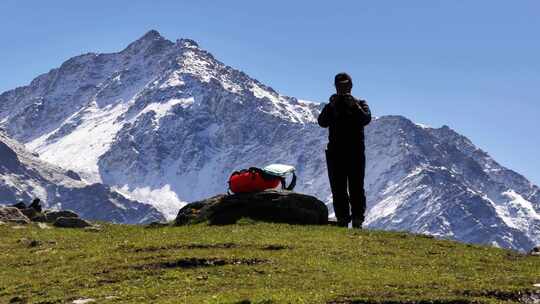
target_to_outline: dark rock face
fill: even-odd
[[[83,228],[90,227],[93,225],[88,222],[80,218],[76,217],[60,217],[52,224],[56,227],[65,228]]]
[[[32,208],[33,209],[37,212],[42,212],[43,209],[41,205],[41,200],[39,198],[35,198],[29,206],[28,208]]]
[[[20,166],[20,162],[18,157],[17,155],[9,146],[2,142],[0,142],[0,159],[2,159],[2,161],[0,165],[0,172],[9,171],[17,171],[18,167]]]
[[[227,195],[222,194],[207,199],[189,204],[180,210],[175,221],[175,225],[183,225],[208,221],[212,225],[219,225],[234,224],[241,218],[245,217],[262,221],[294,224],[315,225],[322,225],[327,224],[328,214],[328,210],[324,203],[312,196],[286,191],[267,190],[262,192]]]
[[[67,176],[75,180],[80,181],[82,180],[79,174],[73,171],[73,170],[70,170],[66,171],[66,176]]]
[[[0,207],[0,221],[8,223],[26,224],[30,224],[30,220],[17,208],[13,207]]]
[[[27,208],[24,202],[20,202],[18,203],[17,203],[11,206],[12,207],[14,207],[18,209],[22,210]]]
[[[31,208],[26,208],[24,209],[19,209],[26,217],[33,221],[37,216],[39,216],[38,212],[35,209]]]

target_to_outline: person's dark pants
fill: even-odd
[[[366,200],[364,186],[365,164],[365,154],[363,148],[346,150],[344,149],[332,149],[330,148],[326,150],[326,157],[328,173],[333,199],[333,203],[335,214],[339,224],[344,224],[350,222],[351,218],[356,219],[360,219],[363,223],[366,206]]]

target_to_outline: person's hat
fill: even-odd
[[[345,85],[352,85],[352,78],[346,73],[338,73],[335,77],[335,83],[336,87],[338,85],[342,86]]]

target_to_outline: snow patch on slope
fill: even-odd
[[[537,213],[532,203],[524,198],[513,190],[509,189],[501,194],[510,200],[502,204],[497,204],[496,209],[499,215],[505,222],[508,226],[522,230],[530,230],[530,223],[535,220],[540,221],[540,214]]]
[[[112,189],[131,199],[140,201],[149,202],[164,215],[167,220],[174,220],[178,213],[179,209],[186,205],[188,202],[183,202],[171,188],[171,186],[167,184],[160,188],[142,187],[131,189],[126,184],[122,187],[112,187]]]
[[[97,164],[99,157],[105,153],[109,148],[114,139],[116,134],[124,124],[116,119],[129,108],[129,103],[120,103],[115,105],[110,105],[104,108],[99,108],[94,104],[87,108],[81,114],[80,118],[82,122],[75,130],[53,142],[47,140],[56,130],[50,133],[44,135],[26,144],[26,147],[39,153],[40,157],[44,160],[60,166],[64,168],[88,174],[87,176],[91,182],[100,182],[99,173],[99,169]]]
[[[164,103],[152,103],[150,104],[140,112],[139,116],[144,114],[148,112],[155,112],[155,119],[158,121],[163,117],[167,115],[173,107],[180,104],[182,108],[186,108],[194,103],[194,97],[189,97],[191,98],[179,99],[173,98]]]

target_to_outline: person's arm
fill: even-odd
[[[372,118],[370,109],[366,101],[361,99],[360,99],[357,104],[358,104],[359,108],[360,115],[362,123],[364,126],[368,125],[371,121]]]
[[[321,112],[318,117],[318,123],[321,127],[325,128],[329,127],[329,126],[331,122],[331,117],[329,108],[329,104],[326,104]]]
[[[326,128],[330,126],[333,122],[335,118],[335,99],[331,98],[329,103],[325,105],[318,117],[318,123],[321,127]]]
[[[370,123],[371,119],[371,113],[368,105],[366,101],[361,99],[357,100],[353,98],[347,100],[347,104],[348,108],[354,116],[356,116],[364,126]]]

